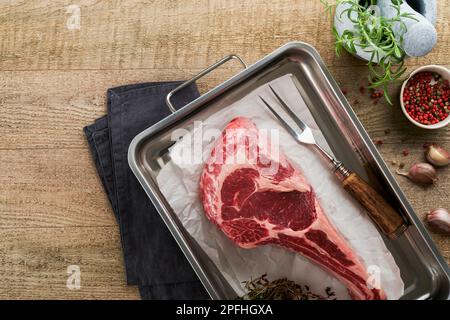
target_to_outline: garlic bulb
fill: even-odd
[[[439,146],[435,144],[431,144],[426,147],[425,154],[426,159],[432,164],[438,166],[445,166],[449,164],[450,164],[450,153],[446,150]]]
[[[450,234],[450,215],[447,210],[446,210],[442,208],[436,208],[438,209],[431,210],[427,215],[427,219],[428,223],[445,232],[449,234]]]
[[[397,171],[397,174],[405,176],[409,178],[412,182],[428,185],[432,184],[438,180],[437,177],[435,168],[431,165],[427,163],[417,163],[412,166],[408,172]]]

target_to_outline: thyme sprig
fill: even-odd
[[[327,0],[321,0],[327,14],[332,17],[337,5],[346,4],[349,6],[336,18],[340,19],[345,15],[355,26],[354,30],[346,30],[340,35],[333,26],[333,34],[335,38],[335,51],[337,56],[341,56],[343,48],[352,54],[356,54],[358,46],[364,51],[370,53],[370,59],[368,63],[370,88],[373,89],[382,87],[386,101],[391,105],[393,105],[388,93],[388,85],[402,76],[406,69],[404,66],[405,53],[402,47],[403,37],[407,30],[406,26],[403,20],[405,18],[416,20],[412,14],[408,13],[402,13],[399,9],[404,0],[391,0],[391,7],[395,9],[396,16],[389,18],[375,14],[374,6],[378,2],[374,0],[366,0],[362,1],[354,0],[337,0],[330,4]],[[395,35],[393,29],[394,25],[398,27],[397,35]]]
[[[311,292],[309,287],[305,285],[301,285],[297,284],[293,281],[284,278],[272,281],[269,281],[266,274],[263,275],[255,279],[243,282],[248,293],[238,299],[249,300],[335,300],[335,294],[329,286],[325,290],[325,295],[316,294]]]

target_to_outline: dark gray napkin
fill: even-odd
[[[128,285],[138,285],[143,299],[209,299],[208,295],[154,207],[128,166],[127,155],[129,145],[132,139],[139,133],[170,114],[164,100],[167,94],[182,82],[165,82],[163,83],[149,83],[130,85],[109,89],[107,93],[108,114],[84,129],[97,170],[114,212],[116,219],[119,224],[127,276]],[[193,85],[174,95],[174,106],[182,106],[199,96],[197,86]]]

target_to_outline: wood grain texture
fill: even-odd
[[[137,82],[185,79],[229,53],[239,54],[247,63],[252,63],[289,41],[305,41],[315,46],[340,86],[348,91],[347,97],[372,139],[385,142],[378,148],[393,172],[398,168],[391,161],[404,162],[406,166],[423,159],[421,147],[424,142],[435,141],[450,149],[450,128],[436,131],[419,130],[407,122],[398,107],[390,107],[381,101],[376,106],[368,96],[359,94],[359,86],[367,83],[367,71],[363,61],[345,55],[341,58],[335,57],[330,29],[331,21],[325,18],[321,4],[316,0],[232,0],[228,1],[216,0],[78,0],[81,12],[80,29],[67,29],[69,0],[16,1],[0,2],[0,277],[0,298],[138,299],[138,290],[126,286],[117,227],[91,160],[82,131],[83,127],[105,113],[105,92],[107,88]],[[443,169],[439,171],[440,181],[428,190],[415,185],[402,176],[397,179],[417,213],[423,218],[429,209],[437,206],[450,207],[450,170]],[[449,24],[450,6],[449,1],[439,1],[437,25],[438,45],[427,57],[408,59],[409,72],[418,65],[433,63],[449,66],[450,32]],[[79,264],[81,269],[81,290],[68,290],[66,269],[69,264]],[[203,89],[213,86],[237,71],[236,66],[228,66],[200,83]],[[450,262],[450,243],[449,238],[432,229],[431,234],[446,259]],[[408,157],[402,155],[403,149],[411,150]],[[392,87],[393,92],[399,91],[397,85]]]
[[[106,113],[105,94],[107,89],[116,86],[140,82],[179,80],[188,78],[201,70],[187,68],[183,70],[171,69],[156,70],[152,69],[137,70],[115,70],[101,71],[97,70],[53,71],[5,71],[0,73],[0,113],[1,117],[0,128],[0,149],[28,149],[87,148],[82,128]],[[212,74],[200,84],[207,88],[226,80],[233,73],[239,70],[234,63],[219,72]]]
[[[43,227],[116,226],[115,221],[110,209],[109,204],[92,161],[87,147],[80,149],[68,149],[58,150],[36,149],[31,151],[26,149],[8,150],[0,150],[0,160],[2,164],[0,176],[0,229],[14,229],[18,227]]]
[[[111,1],[89,0],[78,1],[81,11],[81,29],[71,31],[65,26],[70,15],[66,11],[72,1],[54,1],[18,1],[4,2],[0,7],[0,31],[3,36],[0,43],[0,53],[3,59],[0,63],[1,70],[97,69],[182,68],[203,68],[205,64],[230,53],[236,53],[245,57],[249,62],[253,62],[288,41],[298,40],[311,43],[319,49],[327,63],[335,65],[362,64],[365,62],[348,58],[338,60],[331,49],[333,42],[330,31],[331,20],[325,18],[321,1],[309,0],[279,0],[275,1],[255,0],[209,0],[149,0]],[[431,63],[447,64],[448,39],[450,35],[447,18],[448,3],[440,0],[438,14],[439,46],[425,58],[412,59],[411,64]]]
[[[437,170],[439,180],[434,185],[426,187],[415,184],[403,176],[396,175],[396,171],[399,170],[400,164],[405,165],[403,170],[407,170],[415,163],[424,161],[424,157],[421,145],[413,142],[401,144],[384,144],[377,148],[383,157],[390,170],[396,178],[398,183],[421,220],[428,229],[432,237],[437,244],[443,255],[449,264],[450,260],[450,245],[449,236],[444,234],[438,230],[429,227],[426,221],[426,214],[432,209],[441,207],[450,208],[450,172],[449,168],[443,168]],[[410,154],[406,156],[403,155],[403,150],[409,150]],[[447,148],[450,148],[450,145],[447,144]]]
[[[0,275],[2,279],[0,283],[0,299],[129,299],[138,298],[137,288],[124,286],[125,280],[123,262],[119,238],[115,227],[44,228],[25,228],[21,227],[13,229],[0,229]],[[70,265],[78,265],[80,269],[80,290],[69,290],[66,284],[68,276],[67,270]]]
[[[432,141],[444,144],[450,143],[450,125],[440,130],[424,130],[417,127],[407,120],[400,107],[398,99],[401,85],[401,83],[397,83],[390,86],[390,91],[394,106],[390,106],[382,99],[371,99],[369,90],[365,89],[363,93],[360,92],[360,86],[366,87],[368,82],[367,77],[367,71],[365,66],[359,67],[353,67],[349,66],[345,67],[327,66],[342,90],[346,92],[346,97],[351,106],[370,135],[375,140],[383,140],[384,143],[394,143],[400,146],[405,143],[413,142],[419,145]],[[450,62],[444,65],[450,68]],[[389,131],[389,135],[384,134],[387,129]],[[409,67],[410,71],[414,70],[414,67]]]
[[[353,172],[342,181],[342,185],[346,191],[364,207],[371,218],[379,228],[379,230],[392,239],[396,239],[406,228],[406,224],[403,220],[401,214],[394,209],[379,193],[356,173]]]

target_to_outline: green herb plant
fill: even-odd
[[[402,76],[406,69],[404,65],[405,51],[402,49],[403,37],[407,30],[406,26],[402,19],[407,18],[417,20],[409,13],[400,13],[400,6],[403,0],[391,0],[391,5],[396,11],[396,16],[389,18],[384,17],[376,14],[374,7],[378,1],[370,0],[363,1],[353,0],[336,0],[331,4],[325,0],[321,0],[326,12],[331,16],[336,9],[336,5],[347,4],[348,6],[336,19],[341,19],[345,14],[355,27],[354,30],[345,30],[340,36],[334,26],[333,28],[333,34],[335,38],[335,52],[338,57],[342,54],[342,48],[355,55],[357,46],[364,51],[370,53],[370,59],[368,63],[370,84],[369,88],[373,89],[382,87],[386,101],[391,105],[393,105],[388,93],[388,85]],[[393,30],[394,25],[398,26],[398,31],[395,36]]]

